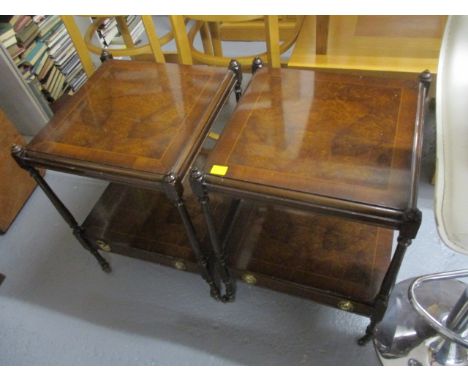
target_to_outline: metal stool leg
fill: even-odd
[[[77,222],[70,212],[60,200],[37,170],[27,162],[23,158],[24,150],[22,147],[15,145],[12,149],[12,156],[21,168],[27,170],[43,191],[72,230],[74,235],[84,248],[90,252],[96,259],[104,272],[109,273],[111,272],[111,268],[109,264],[100,254],[95,246],[87,237],[83,228]]]
[[[444,273],[420,277],[416,279],[410,279],[397,283],[390,297],[389,307],[383,319],[376,328],[374,338],[374,345],[382,364],[394,366],[415,365],[468,365],[468,357],[467,323],[468,317],[468,290],[465,283],[453,279],[440,281],[437,276],[450,274],[461,277],[458,271]],[[410,295],[415,283],[417,283],[417,306],[430,307],[430,320],[417,310],[414,302]],[[438,325],[443,324],[442,330]],[[418,284],[421,279],[424,283]],[[465,269],[464,275],[468,274]],[[432,321],[437,322],[435,326]]]
[[[377,324],[383,319],[387,308],[390,294],[395,284],[397,276],[407,249],[410,246],[418,231],[421,223],[422,215],[418,209],[413,209],[406,212],[404,218],[404,222],[401,227],[398,239],[398,244],[396,248],[390,265],[386,273],[378,294],[375,300],[374,308],[375,312],[371,317],[371,321],[364,336],[358,340],[358,344],[362,346],[368,343],[372,337]]]

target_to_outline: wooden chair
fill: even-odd
[[[74,19],[74,16],[61,16],[63,22],[74,44],[78,54],[81,60],[85,71],[89,77],[95,71],[90,55],[90,53],[100,56],[104,52],[114,57],[120,57],[124,56],[137,57],[147,56],[152,57],[154,61],[162,63],[166,62],[163,52],[161,47],[170,41],[175,38],[178,49],[178,63],[192,65],[192,60],[189,50],[189,46],[187,36],[181,32],[174,35],[172,31],[168,32],[163,37],[158,37],[152,17],[148,15],[141,16],[148,42],[148,43],[139,46],[135,45],[129,32],[124,16],[99,16],[95,18],[86,31],[83,37]],[[126,46],[125,48],[114,49],[110,48],[104,48],[93,43],[93,37],[101,24],[107,17],[115,17],[119,30],[121,33]],[[184,22],[177,16],[169,16],[174,30],[180,30],[180,22]]]
[[[261,41],[265,41],[265,29],[263,16],[251,21],[237,22],[223,21],[219,26],[220,36],[223,41],[241,41],[246,42]],[[278,16],[279,36],[281,42],[292,38],[296,32],[298,18],[302,18],[305,16],[285,15]]]
[[[253,55],[248,55],[234,58],[242,65],[249,66],[254,57],[259,57],[273,67],[277,68],[281,66],[280,56],[292,46],[296,39],[302,25],[303,17],[299,15],[295,20],[294,28],[284,40],[280,42],[279,16],[191,16],[184,17],[192,23],[188,33],[188,37],[190,44],[190,51],[194,61],[210,65],[225,66],[228,64],[231,58],[224,55],[222,47],[223,36],[221,32],[224,23],[235,24],[249,23],[263,21],[264,29],[264,41],[266,41],[267,49],[265,52],[260,52]],[[204,53],[194,47],[194,41],[199,33],[203,44]],[[185,33],[185,27],[179,19],[178,25],[178,29],[174,29],[174,34],[179,35]]]
[[[313,69],[317,68],[332,69],[419,73],[427,68],[433,73],[437,72],[438,57],[446,16],[420,16],[416,15],[406,16],[395,16],[385,15],[375,16],[339,15],[327,16],[323,15],[319,16],[307,15],[305,19],[288,63],[289,67]]]

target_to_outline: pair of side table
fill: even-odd
[[[240,97],[241,68],[232,60],[229,70],[200,66],[113,61],[105,62],[82,88],[28,146],[13,148],[12,153],[19,165],[29,171],[67,222],[82,245],[94,255],[106,272],[111,269],[98,250],[115,252],[200,273],[210,287],[211,296],[222,301],[233,301],[235,294],[235,279],[308,298],[371,318],[371,322],[360,344],[365,343],[384,314],[388,299],[406,250],[419,229],[422,213],[416,208],[424,117],[430,74],[425,72],[416,80],[297,70],[264,68],[261,60],[255,59],[252,68],[254,73],[245,93]],[[110,184],[85,221],[79,225],[37,171],[39,167],[109,180]],[[233,90],[239,102],[213,149],[200,153],[213,121]],[[399,231],[397,247],[391,256],[394,229]]]

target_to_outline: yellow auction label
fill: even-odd
[[[208,135],[211,139],[216,140],[218,140],[220,138],[220,134],[219,134],[215,132],[210,132]]]
[[[210,171],[210,174],[214,175],[225,176],[228,170],[228,166],[214,165],[213,165]]]

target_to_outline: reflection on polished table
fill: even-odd
[[[70,103],[61,109],[47,126],[27,146],[28,157],[46,161],[51,159],[57,167],[76,159],[76,168],[106,168],[110,174],[122,172],[145,181],[161,180],[169,174],[181,177],[201,144],[201,139],[220,102],[232,85],[233,74],[224,69],[206,67],[109,60],[91,77],[89,85],[81,92],[70,99]]]
[[[135,61],[117,61],[111,60],[104,63],[91,77],[75,96],[71,97],[42,131],[24,148],[17,146],[13,148],[12,154],[20,166],[28,170],[72,229],[74,234],[84,247],[92,253],[105,271],[110,271],[110,266],[97,250],[113,250],[112,245],[104,239],[98,240],[92,232],[87,232],[86,226],[78,223],[36,170],[39,167],[108,180],[112,182],[101,199],[106,201],[117,188],[117,197],[101,226],[93,228],[104,235],[116,215],[122,219],[121,224],[133,223],[133,227],[142,224],[131,219],[148,219],[148,215],[133,216],[127,212],[135,207],[117,202],[125,199],[140,207],[146,199],[137,196],[149,194],[168,205],[173,212],[163,216],[175,219],[183,227],[181,231],[192,250],[189,260],[194,263],[192,269],[199,271],[210,286],[213,297],[219,297],[217,287],[212,279],[207,256],[201,249],[183,199],[183,179],[190,165],[198,153],[214,119],[239,81],[235,66],[228,69]],[[94,210],[103,211],[99,201]],[[171,261],[177,260],[177,253],[172,253]],[[131,241],[125,249],[132,251]],[[124,207],[123,212],[116,207]],[[160,211],[165,213],[165,207]]]
[[[412,80],[330,73],[317,71],[262,68],[261,62],[254,63],[252,80],[215,147],[210,153],[202,170],[193,169],[191,176],[192,188],[201,203],[221,277],[228,295],[234,296],[233,273],[247,282],[311,298],[342,309],[369,316],[371,323],[361,343],[366,343],[385,310],[387,300],[405,252],[418,230],[422,216],[416,205],[423,120],[430,75],[427,71]],[[222,230],[229,235],[219,234],[209,199],[216,193],[231,200],[232,216],[236,216],[229,228]],[[391,258],[392,230],[399,230],[398,244]]]
[[[297,70],[278,70],[262,69],[256,76],[214,150],[208,159],[207,166],[219,165],[228,166],[228,172],[223,178],[223,183],[229,180],[256,184],[355,202],[396,209],[405,209],[409,192],[412,141],[418,90],[417,81],[392,80]]]

